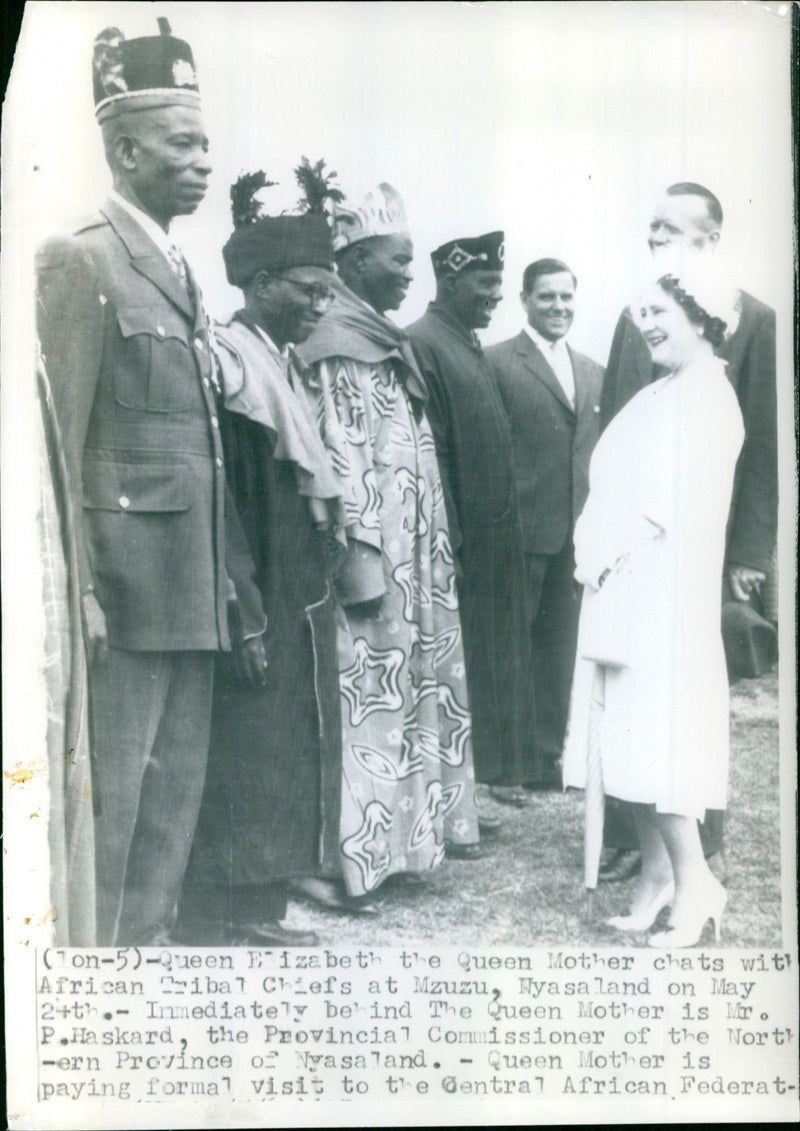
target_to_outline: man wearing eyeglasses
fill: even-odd
[[[225,409],[219,413],[228,478],[244,534],[243,546],[228,567],[235,582],[251,560],[267,621],[266,633],[247,635],[241,625],[231,625],[234,664],[219,664],[214,694],[208,774],[197,830],[183,889],[179,930],[184,941],[205,945],[295,946],[317,944],[315,933],[285,927],[288,883],[335,870],[338,857],[339,800],[341,784],[341,730],[335,625],[327,565],[330,543],[343,522],[340,493],[319,436],[295,393],[298,361],[292,347],[307,338],[330,303],[333,259],[331,235],[323,215],[259,217],[257,204],[248,198],[248,207],[234,211],[235,224],[246,213],[223,250],[228,280],[243,291],[244,304],[228,324],[217,328],[216,337]],[[257,175],[242,178],[246,189],[259,183]]]

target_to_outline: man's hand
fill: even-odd
[[[752,593],[760,591],[766,576],[764,572],[742,565],[731,563],[728,569],[728,578],[734,598],[740,601],[748,601]]]
[[[103,663],[107,660],[108,652],[108,640],[106,618],[94,592],[90,590],[82,595],[81,599],[84,633],[88,659],[89,663]]]
[[[347,605],[347,612],[351,615],[366,619],[377,619],[380,615],[383,602],[383,597],[380,596],[373,599]]]
[[[268,665],[263,635],[249,638],[235,647],[234,655],[238,679],[253,685],[265,685]]]

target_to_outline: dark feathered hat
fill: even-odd
[[[472,270],[502,271],[504,263],[504,231],[495,231],[478,237],[457,239],[444,244],[430,254],[435,274],[459,273]]]
[[[199,108],[200,99],[192,50],[187,42],[172,36],[167,19],[158,18],[160,35],[126,40],[121,30],[115,27],[106,28],[95,39],[93,57],[93,82],[96,117],[101,122],[123,110],[150,109],[165,105],[183,104]]]
[[[257,192],[276,183],[268,181],[263,171],[241,176],[231,189],[234,232],[223,249],[227,278],[232,285],[240,287],[251,280],[259,271],[278,271],[297,266],[317,266],[333,269],[333,252],[331,232],[324,214],[307,212],[303,215],[268,216],[262,213],[262,206],[255,196]]]

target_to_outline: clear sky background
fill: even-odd
[[[511,336],[520,326],[519,286],[523,266],[542,255],[563,257],[579,276],[578,311],[570,340],[604,363],[618,312],[628,299],[643,255],[649,210],[663,187],[676,180],[698,180],[716,191],[725,208],[724,246],[737,282],[790,316],[792,262],[788,4],[683,2],[519,3],[32,3],[27,12],[13,84],[15,154],[23,153],[8,193],[18,192],[26,232],[37,239],[71,224],[102,200],[109,183],[93,113],[91,82],[92,40],[106,25],[118,25],[128,37],[156,33],[156,17],[163,14],[194,49],[214,167],[211,191],[194,217],[176,222],[175,231],[200,279],[211,314],[224,318],[237,307],[237,294],[225,282],[220,250],[231,230],[227,191],[240,172],[263,167],[281,185],[270,196],[276,210],[293,207],[298,196],[291,170],[304,154],[337,170],[342,188],[354,199],[380,180],[389,180],[404,197],[416,250],[415,281],[396,319],[403,325],[421,314],[434,288],[428,252],[446,239],[506,229],[506,297],[483,341]]]

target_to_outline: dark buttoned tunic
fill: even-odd
[[[453,547],[458,562],[458,588],[472,717],[476,780],[513,785],[520,781],[523,752],[530,743],[533,692],[528,683],[530,645],[526,629],[526,598],[523,550],[517,511],[509,425],[493,373],[476,338],[436,303],[431,303],[426,314],[407,330],[429,393],[428,413],[436,444]]]

